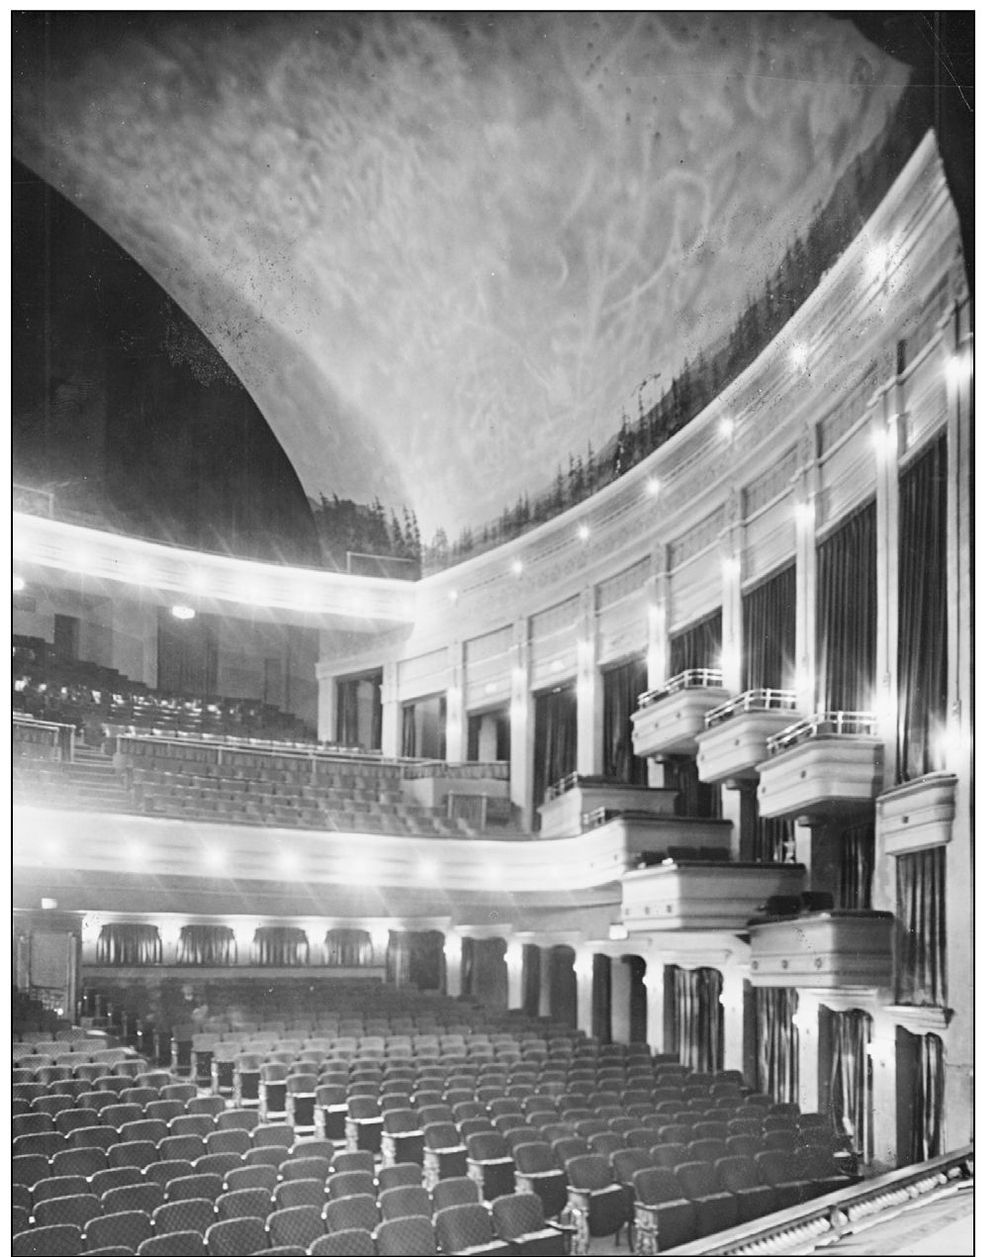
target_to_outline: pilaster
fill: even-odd
[[[595,600],[595,588],[587,585],[580,593],[580,611],[577,634],[577,669],[576,692],[577,734],[577,769],[581,775],[598,776],[603,772],[603,690],[596,669],[597,642]]]
[[[382,705],[382,750],[384,755],[395,758],[401,753],[402,736],[401,727],[401,705],[398,699],[398,664],[394,661],[387,661],[383,666],[381,693]]]
[[[534,713],[529,691],[530,649],[527,620],[521,616],[513,625],[513,640],[511,650],[510,749],[510,787],[511,803],[519,811],[523,828],[530,829],[532,820],[531,814],[533,783],[533,737]]]

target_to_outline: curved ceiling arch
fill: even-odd
[[[440,523],[452,533],[496,515],[522,491],[538,490],[568,456],[602,444],[645,390],[646,404],[681,366],[720,334],[856,153],[875,137],[904,86],[907,70],[844,23],[819,14],[608,13],[431,16],[418,14],[19,14],[14,41],[14,152],[110,232],[190,314],[242,379],[289,455],[307,491],[414,505],[425,536]]]

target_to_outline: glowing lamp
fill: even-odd
[[[789,353],[790,362],[795,369],[801,371],[806,369],[808,363],[809,351],[807,345],[800,341],[794,343],[791,347]]]
[[[611,941],[624,941],[630,936],[627,927],[621,922],[611,922],[609,926],[608,936]]]
[[[655,498],[659,493],[661,486],[660,481],[655,477],[650,477],[646,483],[646,492],[649,497]]]
[[[14,593],[22,592],[25,588],[26,584],[22,576],[14,575],[12,579],[12,588]]]
[[[53,898],[43,897],[40,901],[41,909],[49,911],[57,909],[58,905],[57,901]]]
[[[188,621],[195,618],[195,609],[185,604],[176,604],[171,607],[171,615],[175,618],[182,621]]]
[[[727,440],[731,439],[734,434],[735,428],[735,421],[730,417],[725,417],[719,421],[719,432],[723,439]]]
[[[579,539],[584,542],[589,539],[591,530],[587,524],[584,523],[579,525],[577,532]]]
[[[458,591],[454,589],[450,589],[448,593],[449,600],[453,603],[457,602],[458,598]]]
[[[511,571],[514,576],[518,577],[522,575],[524,568],[523,562],[519,559],[514,559],[511,564]]]

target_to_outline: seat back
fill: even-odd
[[[210,1257],[244,1257],[248,1254],[267,1249],[270,1245],[267,1229],[263,1220],[255,1217],[240,1217],[214,1223],[205,1234],[206,1246]]]
[[[462,1204],[479,1203],[479,1194],[477,1186],[469,1177],[458,1177],[439,1181],[433,1188],[431,1193],[434,1213],[438,1213],[447,1208]]]
[[[541,1198],[532,1193],[517,1193],[500,1196],[493,1200],[491,1206],[496,1230],[500,1238],[508,1240],[515,1240],[519,1237],[543,1231],[547,1225],[544,1215]]]
[[[330,1232],[355,1228],[373,1232],[380,1220],[377,1203],[374,1197],[366,1194],[357,1194],[329,1200],[322,1213],[326,1229]]]
[[[308,1248],[309,1257],[375,1257],[375,1244],[371,1234],[364,1230],[355,1228],[339,1231],[319,1237]]]
[[[335,1172],[327,1178],[326,1183],[327,1194],[331,1200],[362,1194],[376,1197],[376,1187],[373,1173],[362,1170]]]
[[[587,1154],[570,1158],[565,1164],[565,1171],[569,1182],[572,1187],[593,1191],[602,1189],[611,1185],[614,1182],[608,1160],[604,1157],[597,1154]]]
[[[653,1206],[684,1198],[684,1193],[674,1173],[666,1168],[657,1166],[636,1170],[632,1180],[636,1202]]]
[[[411,1215],[386,1220],[379,1224],[375,1231],[375,1243],[379,1257],[435,1257],[438,1251],[434,1227],[429,1217]],[[349,1257],[354,1257],[365,1250],[354,1248],[341,1250]],[[324,1252],[334,1251],[327,1248]]]
[[[223,1192],[217,1199],[216,1208],[219,1220],[230,1220],[236,1218],[257,1218],[264,1222],[273,1208],[271,1191],[264,1187],[247,1187]]]
[[[299,1205],[277,1209],[269,1215],[266,1223],[271,1249],[282,1246],[295,1246],[306,1248],[326,1231],[322,1210],[315,1205]]]
[[[485,1205],[469,1203],[450,1206],[437,1213],[434,1222],[435,1233],[440,1247],[444,1253],[451,1254],[491,1244],[495,1238],[491,1215]]]
[[[428,1192],[421,1186],[400,1186],[383,1191],[378,1198],[378,1203],[383,1219],[398,1218],[409,1216],[423,1216],[430,1218],[432,1214],[431,1200]]]

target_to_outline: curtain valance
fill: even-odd
[[[235,964],[237,959],[235,935],[231,927],[216,925],[186,925],[181,928],[177,960],[178,965],[191,965],[210,966]]]
[[[97,963],[130,966],[162,964],[162,943],[157,926],[148,924],[126,922],[105,924],[101,928],[97,944]]]

